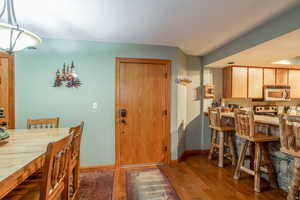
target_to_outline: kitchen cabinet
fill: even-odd
[[[248,68],[248,98],[258,99],[259,98],[263,98],[263,68]]]
[[[263,71],[263,81],[264,79],[263,84],[266,85],[275,85],[276,83],[276,69],[272,68],[264,68]]]
[[[288,78],[289,70],[287,69],[276,69],[276,85],[288,85]]]
[[[291,88],[290,91],[291,98],[300,98],[300,86],[299,82],[300,78],[300,70],[289,70],[288,77],[289,75],[288,81],[289,79],[289,84]]]
[[[228,67],[223,70],[224,79],[223,77],[224,83],[224,89],[223,87],[224,97],[227,98],[247,98],[247,93],[248,87],[247,89],[248,81],[248,68],[246,67]]]

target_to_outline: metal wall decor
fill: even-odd
[[[64,63],[62,70],[57,69],[55,82],[53,87],[59,87],[64,86],[70,88],[77,88],[81,86],[82,84],[78,76],[75,71],[75,66],[73,60],[71,64],[72,65],[67,65]]]

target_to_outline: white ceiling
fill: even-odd
[[[262,23],[266,20],[293,5],[298,0],[15,0],[15,6],[18,19],[20,24],[43,37],[51,38],[119,42],[149,44],[175,46],[180,48],[188,54],[201,55],[210,51]]]
[[[272,64],[272,62],[280,61],[284,60],[288,60],[292,63],[296,63],[295,60],[299,60],[299,58],[295,58],[300,56],[300,40],[300,29],[281,36],[269,41],[265,42],[254,47],[243,51],[236,54],[220,60],[209,65],[209,67],[217,67],[219,68],[227,66],[229,62],[235,62],[235,65],[261,66],[284,67],[290,67],[293,65],[284,65]],[[300,65],[296,66],[293,66],[299,68]]]

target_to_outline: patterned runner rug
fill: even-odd
[[[160,169],[143,169],[141,170],[131,170],[127,171],[126,176],[127,198],[127,200],[180,200],[174,189],[171,185],[167,178]]]
[[[113,187],[114,177],[114,172],[112,171],[98,171],[94,172],[85,172],[80,174],[80,200],[111,200],[112,198]]]

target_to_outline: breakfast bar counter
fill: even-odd
[[[275,116],[258,115],[254,115],[254,121],[257,123],[266,124],[275,126],[279,126],[279,118]],[[225,112],[221,113],[221,116],[224,117],[234,118],[234,112]]]
[[[47,145],[51,142],[57,141],[65,137],[69,134],[69,128],[54,128],[52,129],[20,129],[8,130],[10,137],[7,144],[0,146],[0,199],[1,199],[18,185],[43,166],[45,155],[47,149]]]

